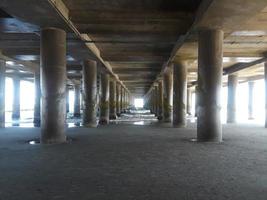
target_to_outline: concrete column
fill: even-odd
[[[116,107],[116,96],[117,98],[116,91],[116,82],[115,80],[111,80],[110,83],[110,113],[109,115],[110,119],[116,119],[117,117],[116,112],[117,114]]]
[[[16,77],[13,78],[13,106],[12,115],[12,119],[16,120],[20,119],[20,78],[16,76]]]
[[[155,116],[158,116],[158,85],[155,85],[154,88],[154,108],[155,110],[154,109]]]
[[[74,117],[80,118],[79,117],[81,116],[80,112],[81,108],[80,103],[80,95],[81,85],[79,84],[75,84],[74,87]]]
[[[55,28],[46,28],[41,31],[41,55],[40,53],[41,61],[41,90],[42,94],[41,127],[41,143],[62,143],[66,141],[65,129],[66,109],[66,34],[63,30]]]
[[[116,85],[116,108],[117,116],[120,116],[121,110],[121,86],[118,82]]]
[[[164,73],[163,77],[164,95],[164,122],[171,122],[172,120],[172,109],[173,97],[173,81],[172,70],[170,69],[168,69],[168,71]]]
[[[249,92],[248,97],[248,118],[249,120],[253,120],[254,119],[253,110],[253,96],[254,86],[255,82],[251,81],[249,81],[248,84],[248,94]]]
[[[35,92],[35,96],[34,113],[34,118],[33,122],[35,127],[40,127],[41,123],[41,96],[40,79],[40,73],[38,69],[37,73],[36,71],[34,75]]]
[[[83,94],[82,92],[83,98],[83,109],[84,107],[83,114],[83,125],[86,127],[97,127],[97,104],[98,106],[97,99],[97,65],[96,61],[91,60],[87,60],[83,62]]]
[[[121,110],[120,108],[121,112],[122,113],[124,109],[124,104],[123,106],[124,102],[123,103],[124,99],[124,89],[122,85],[121,88],[121,93],[120,100],[120,104]]]
[[[69,113],[69,89],[67,85],[66,88],[66,113]]]
[[[0,128],[4,128],[5,126],[5,78],[6,64],[5,60],[0,60]]]
[[[267,128],[267,62],[265,62],[264,65],[264,73],[265,87],[265,128]]]
[[[176,63],[173,65],[173,126],[176,127],[185,127],[186,125],[186,102],[187,82],[187,70],[186,63],[185,61],[181,61]]]
[[[190,88],[188,88],[187,91],[187,105],[186,103],[187,107],[187,113],[188,115],[192,115],[192,92]]]
[[[228,94],[227,111],[227,123],[235,123],[236,121],[236,93],[238,82],[238,76],[234,74],[232,74],[228,76]]]
[[[220,115],[221,107],[220,97],[222,85],[222,62],[223,54],[222,50],[223,38],[223,31],[219,30],[203,30],[199,32],[198,60],[198,104],[197,137],[198,141],[222,142],[222,130],[221,119]]]
[[[197,117],[198,109],[198,95],[199,97],[198,90],[198,86],[195,86],[195,117]]]
[[[99,123],[103,125],[108,124],[109,122],[109,99],[110,95],[109,90],[110,86],[109,88],[110,81],[109,83],[109,74],[105,73],[107,74],[101,74],[101,92],[100,109],[100,118]]]
[[[159,80],[159,84],[158,97],[158,106],[159,104],[158,110],[159,108],[158,113],[158,119],[161,120],[163,119],[163,84],[162,79],[160,82]]]

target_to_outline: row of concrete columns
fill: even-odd
[[[35,74],[35,88],[36,92],[34,110],[34,124],[37,126],[41,125],[41,143],[61,143],[66,141],[65,129],[66,119],[66,113],[69,107],[68,92],[66,85],[67,78],[66,73],[66,34],[63,30],[55,28],[46,28],[41,31],[40,56],[40,69]],[[74,88],[75,95],[74,112],[74,117],[79,117],[81,108],[80,105],[80,91],[82,91],[83,109],[83,123],[85,127],[97,127],[97,111],[98,107],[97,86],[97,65],[96,61],[90,60],[86,60],[83,64],[83,71],[82,90],[80,84],[76,84]],[[99,104],[100,110],[99,124],[108,124],[110,119],[114,119],[129,106],[130,97],[128,91],[119,83],[111,79],[108,73],[102,73],[100,86],[101,88],[101,96]],[[4,128],[5,122],[5,61],[0,60],[0,126]],[[17,119],[20,117],[20,79],[16,77],[13,78],[14,88],[13,117]]]
[[[42,29],[41,38],[41,63],[42,107],[41,130],[41,141],[44,143],[60,143],[66,141],[65,130],[64,132],[66,115],[66,33],[62,30],[53,28]],[[99,104],[100,109],[99,124],[108,124],[110,119],[115,119],[122,110],[125,110],[128,105],[128,99],[129,93],[120,85],[117,86],[116,81],[110,80],[110,75],[107,73],[102,73],[100,86],[101,90],[101,96]],[[86,60],[83,64],[83,85],[82,89],[83,109],[83,123],[85,127],[97,127],[97,65],[96,61],[90,60]],[[79,84],[76,84],[74,88],[75,96],[74,117],[80,117],[80,94],[81,88]]]
[[[220,96],[222,84],[222,54],[223,32],[220,30],[204,30],[199,32],[198,63],[198,103],[197,114],[198,118],[197,123],[197,137],[198,141],[211,141],[218,142],[222,141],[222,131],[220,115],[220,111],[221,107],[220,102]],[[187,65],[185,61],[181,60],[182,61],[176,61],[170,66],[167,69],[163,75],[163,80],[156,85],[154,87],[147,98],[148,106],[152,111],[156,115],[165,122],[172,122],[173,127],[182,127],[186,126],[186,113],[190,113],[191,105],[191,91],[187,89]],[[162,87],[164,91],[160,91]],[[163,102],[160,101],[163,97]],[[160,96],[157,98],[154,96]]]

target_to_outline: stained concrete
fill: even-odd
[[[52,145],[30,145],[24,142],[39,136],[39,128],[8,128],[0,130],[0,169],[1,173],[0,186],[0,199],[16,200],[21,199],[99,199],[114,199],[118,200],[145,199],[175,200],[179,199],[202,200],[212,199],[259,200],[265,200],[267,195],[267,138],[266,129],[258,126],[240,125],[227,125],[223,127],[224,135],[224,142],[219,144],[213,143],[199,143],[189,142],[191,138],[196,137],[196,130],[195,125],[189,124],[187,129],[164,128],[157,124],[146,126],[127,125],[122,124],[104,126],[97,129],[75,128],[68,129],[67,135],[75,139],[70,144]]]

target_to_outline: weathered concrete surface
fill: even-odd
[[[163,102],[164,100],[164,106],[163,110],[164,114],[164,122],[170,122],[172,121],[173,103],[173,80],[172,69],[169,69],[168,71],[164,73],[163,78],[163,83],[164,91],[163,93],[164,97]]]
[[[41,54],[40,52],[41,59],[41,86],[42,96],[41,133],[41,139],[42,143],[62,143],[66,141],[65,129],[66,109],[66,33],[62,30],[54,28],[47,28],[42,30],[41,37]]]
[[[68,129],[67,135],[75,140],[70,144],[45,146],[25,144],[25,141],[39,137],[39,129],[6,128],[0,131],[0,151],[1,157],[0,168],[1,174],[0,185],[0,199],[17,200],[40,200],[55,199],[74,200],[72,199],[105,200],[115,199],[120,200],[178,200],[205,200],[210,199],[215,200],[266,200],[267,164],[266,145],[267,147],[266,130],[260,126],[238,125],[224,125],[224,142],[219,144],[209,143],[193,143],[188,141],[197,135],[195,126],[188,124],[189,128],[183,129],[164,128],[157,126],[109,125],[97,129],[77,128]]]
[[[238,83],[238,75],[236,74],[232,74],[228,76],[228,93],[227,110],[227,123],[235,123],[236,121],[236,103],[237,105],[236,99],[236,95]]]
[[[0,58],[0,128],[4,128],[5,126],[5,81],[6,75],[5,77],[6,68],[6,64],[5,60],[1,60]]]
[[[199,32],[199,45],[198,52],[199,50],[198,67],[198,107],[197,118],[198,116],[197,125],[198,128],[197,133],[197,137],[199,141],[203,141],[222,142],[222,132],[220,112],[221,108],[220,96],[222,84],[222,63],[223,53],[222,49],[223,39],[223,31],[219,30],[204,30]]]
[[[110,87],[109,74],[105,73],[104,73],[102,74],[101,75],[101,91],[100,108],[100,115],[99,124],[105,125],[109,123],[109,113],[110,107],[109,109],[109,104],[110,90],[109,92]]]
[[[186,126],[186,108],[187,78],[187,63],[184,61],[181,61],[174,63],[173,68],[173,126],[179,128],[177,127],[182,127]]]
[[[264,74],[265,88],[265,128],[267,128],[267,62],[265,62],[264,65]]]
[[[90,60],[86,60],[88,61],[84,61],[83,66],[83,107],[84,105],[83,114],[83,125],[86,127],[96,127],[97,125],[97,118],[96,120],[97,111],[97,65],[96,61]]]

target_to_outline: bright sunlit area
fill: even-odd
[[[134,100],[134,104],[136,108],[143,108],[144,104],[144,102],[142,98],[137,98]]]

